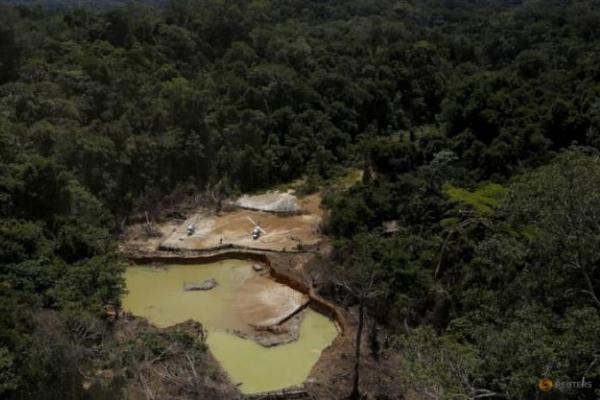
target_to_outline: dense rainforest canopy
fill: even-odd
[[[118,306],[123,289],[123,264],[116,252],[115,238],[129,217],[176,192],[216,191],[226,194],[257,190],[304,177],[306,192],[323,186],[352,167],[364,170],[362,183],[325,197],[332,214],[326,228],[335,241],[334,263],[351,271],[368,264],[379,294],[368,298],[368,313],[391,334],[386,351],[404,354],[397,375],[407,389],[431,398],[536,398],[538,378],[551,375],[566,381],[592,381],[593,389],[568,392],[568,398],[595,398],[600,382],[600,155],[600,0],[332,0],[328,1],[256,0],[173,0],[162,2],[109,2],[95,10],[56,0],[50,8],[20,0],[0,6],[0,397],[20,399],[77,399],[92,395],[76,389],[81,366],[99,358],[108,366],[124,366],[137,357],[138,347],[161,342],[155,337],[131,344],[116,357],[107,340],[111,326],[103,317],[106,306]],[[115,393],[99,393],[96,398],[114,398]],[[384,229],[391,220],[399,229]]]

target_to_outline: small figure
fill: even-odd
[[[192,236],[194,234],[195,230],[195,226],[194,224],[190,224],[187,228],[187,236]]]

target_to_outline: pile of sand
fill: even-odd
[[[309,297],[285,285],[281,284],[262,276],[255,276],[245,282],[239,290],[236,297],[235,306],[244,322],[254,327],[261,328],[269,327],[280,323],[290,317],[309,302]]]
[[[288,193],[273,192],[263,194],[250,196],[251,195],[244,195],[236,200],[235,205],[238,207],[253,210],[280,213],[294,213],[300,211],[300,206],[296,197]]]

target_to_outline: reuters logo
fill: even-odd
[[[554,383],[551,379],[545,378],[539,380],[538,385],[539,390],[543,392],[549,392],[554,387]]]

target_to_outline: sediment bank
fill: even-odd
[[[268,255],[261,252],[226,250],[224,251],[214,252],[196,253],[188,256],[180,255],[156,255],[136,257],[132,256],[128,257],[129,261],[135,265],[152,264],[203,264],[221,261],[229,259],[244,260],[250,260],[261,263],[267,266],[269,275],[274,281],[284,284],[308,296],[310,300],[308,306],[316,311],[325,315],[336,323],[342,336],[345,331],[345,325],[343,317],[333,304],[327,301],[316,294],[310,285],[300,281],[281,271],[272,263]]]

